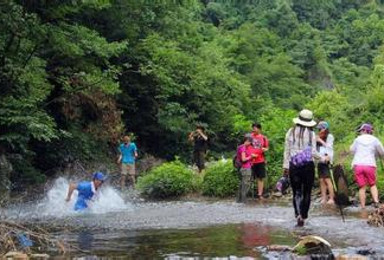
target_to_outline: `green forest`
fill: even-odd
[[[336,161],[348,167],[351,159],[348,149],[356,135],[355,128],[364,121],[374,124],[375,135],[383,141],[384,93],[384,0],[256,0],[240,1],[181,0],[175,1],[109,0],[6,0],[0,2],[0,155],[5,156],[12,166],[11,181],[31,184],[45,181],[51,171],[74,161],[116,160],[116,148],[123,135],[132,133],[141,155],[148,154],[167,160],[177,158],[189,164],[192,147],[186,138],[198,123],[204,125],[210,140],[208,160],[213,160],[232,155],[244,133],[250,131],[252,122],[260,122],[270,143],[268,155],[269,170],[281,174],[284,135],[292,125],[292,120],[302,108],[312,109],[317,120],[327,120],[335,137]]]

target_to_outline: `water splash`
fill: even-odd
[[[107,184],[103,185],[95,198],[90,204],[88,209],[84,211],[74,211],[74,207],[77,197],[77,191],[75,190],[69,203],[64,200],[66,199],[69,185],[69,181],[63,177],[59,177],[54,183],[47,193],[44,199],[36,203],[32,203],[31,205],[19,205],[18,208],[19,208],[17,216],[22,218],[29,217],[37,218],[48,217],[62,217],[80,214],[103,214],[112,212],[129,211],[133,210],[133,206],[130,202],[125,202],[120,193],[112,187]],[[13,215],[15,215],[15,208],[13,211]]]

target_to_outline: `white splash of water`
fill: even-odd
[[[85,212],[93,214],[104,214],[104,213],[133,210],[133,205],[124,201],[123,199],[115,189],[105,184],[101,187],[94,199],[90,202],[88,210],[82,211],[74,211],[74,205],[77,199],[77,191],[75,190],[69,202],[65,201],[68,192],[69,182],[66,178],[61,177],[56,180],[44,199],[38,203],[36,208],[38,216],[62,217],[77,214],[82,214]]]

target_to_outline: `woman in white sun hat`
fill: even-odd
[[[312,111],[305,109],[299,112],[299,116],[293,119],[294,126],[288,130],[285,137],[284,158],[283,164],[284,174],[289,176],[293,193],[293,205],[297,222],[297,226],[303,226],[305,221],[308,217],[308,212],[310,207],[311,197],[311,192],[314,182],[315,170],[314,159],[325,159],[320,156],[316,149],[316,135],[313,128],[318,124],[313,119],[313,115]]]

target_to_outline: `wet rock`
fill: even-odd
[[[368,215],[368,218],[367,223],[372,226],[377,227],[383,227],[384,225],[384,208],[383,206],[379,206],[381,207],[377,209],[373,212]]]
[[[331,249],[331,244],[327,241],[321,237],[313,235],[307,235],[309,236],[305,236],[293,247],[292,251],[300,255],[310,255],[312,260],[313,259],[334,259],[334,256]]]
[[[357,254],[366,256],[369,255],[374,255],[376,252],[371,248],[362,248],[358,250],[357,249]]]

